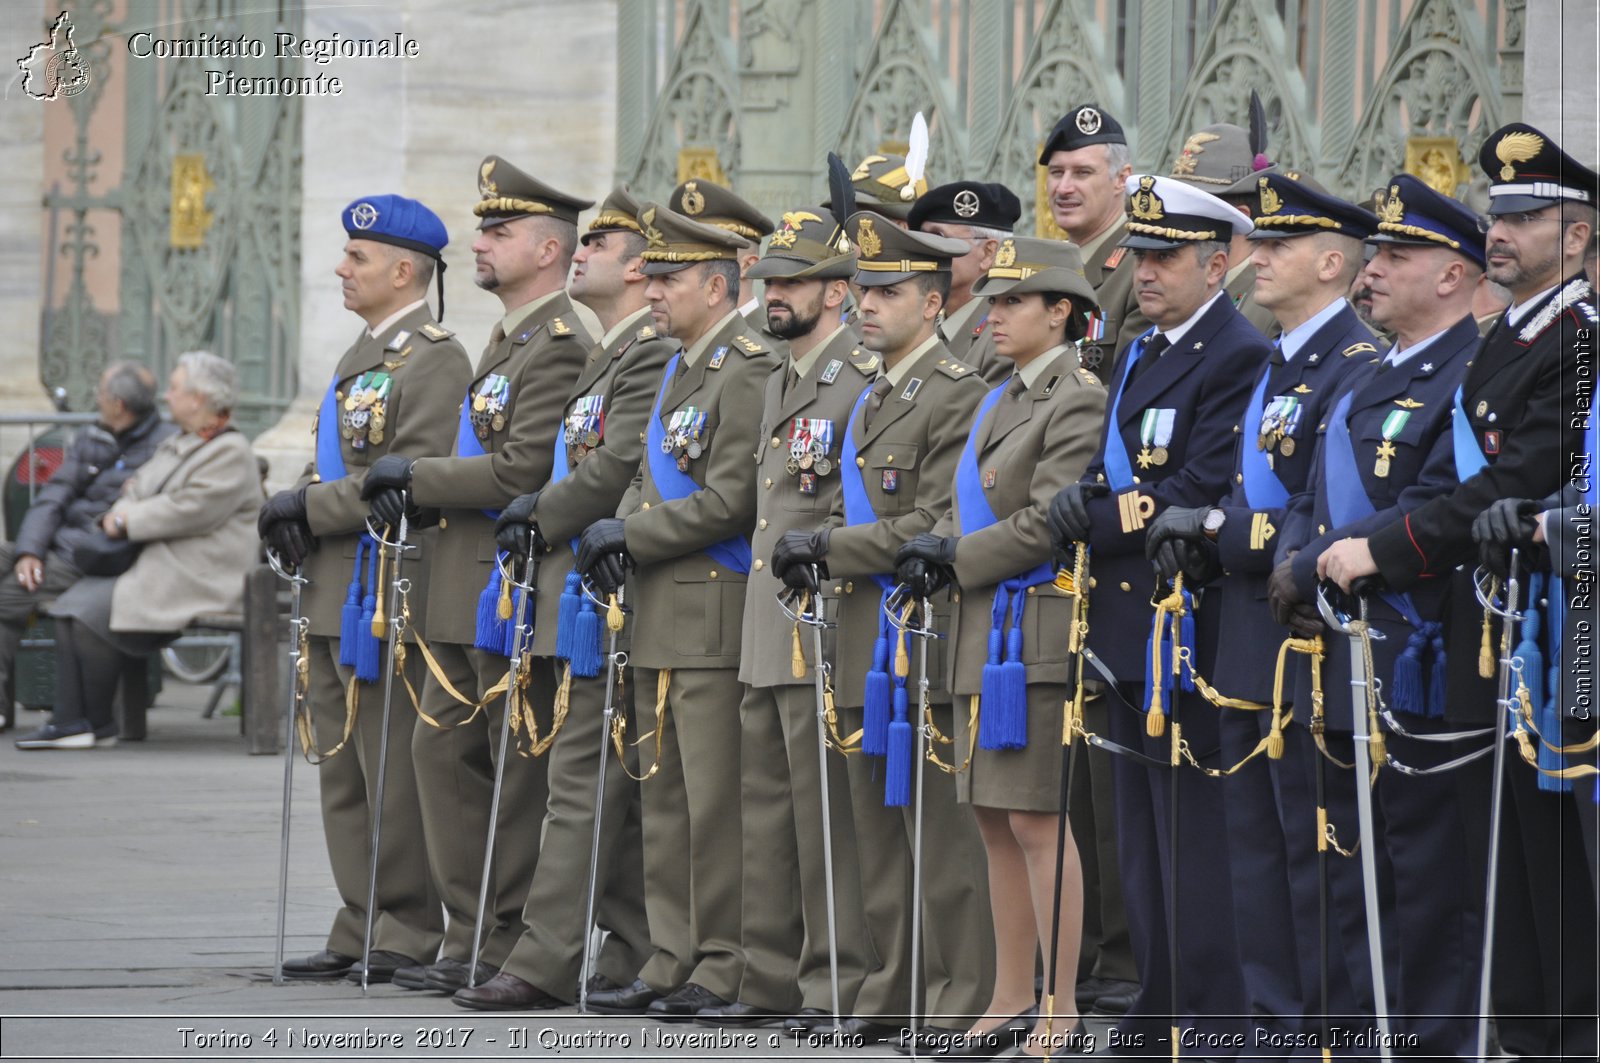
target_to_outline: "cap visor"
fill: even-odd
[[[753,279],[849,279],[855,271],[853,255],[838,256],[815,263],[802,259],[781,255],[768,255],[751,266],[746,272],[746,277]]]
[[[896,272],[892,273],[857,270],[853,278],[853,283],[861,287],[886,287],[907,282],[921,275],[915,272]]]
[[[1494,196],[1490,199],[1487,211],[1489,215],[1497,215],[1537,211],[1562,202],[1563,200],[1513,194]]]
[[[648,276],[667,274],[683,270],[698,263],[690,262],[646,261],[641,265],[641,273]]]
[[[1130,233],[1119,242],[1119,246],[1135,250],[1164,250],[1179,247],[1196,241],[1174,240],[1137,233]]]

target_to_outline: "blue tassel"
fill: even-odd
[[[1183,594],[1184,612],[1181,619],[1179,637],[1181,646],[1188,651],[1188,658],[1191,662],[1195,660],[1196,639],[1193,598],[1186,590]],[[1193,692],[1195,688],[1192,670],[1184,670],[1179,678],[1183,690]],[[1170,658],[1165,662],[1170,670],[1171,663]]]
[[[372,634],[372,622],[376,609],[377,595],[383,592],[377,586],[377,564],[381,548],[374,542],[369,549],[366,593],[363,600],[356,638],[355,676],[361,681],[370,683],[378,681],[380,669],[380,640]]]
[[[581,592],[581,578],[575,570],[566,575],[563,590],[560,596],[556,634],[555,657],[571,661],[574,654],[574,640],[580,603],[588,604]],[[580,674],[575,665],[574,674]]]
[[[897,685],[893,692],[893,721],[888,727],[884,806],[889,807],[907,807],[910,803],[910,784],[913,754],[913,729],[909,719],[908,696],[905,686]]]
[[[509,659],[514,657],[516,650],[515,641],[518,628],[518,618],[521,614],[523,597],[526,592],[520,589],[513,590],[512,603],[512,617],[501,621],[504,641],[501,655]]]
[[[981,675],[979,714],[979,746],[984,749],[994,750],[1003,748],[1000,721],[1003,711],[1003,687],[1001,677],[1003,665],[1002,650],[1004,636],[1001,630],[990,630],[988,659],[983,667]]]
[[[865,756],[884,756],[887,752],[887,737],[890,713],[889,641],[886,633],[881,632],[874,643],[873,666],[866,677],[864,695],[864,718],[861,751]]]
[[[1405,649],[1396,659],[1390,699],[1391,706],[1397,711],[1420,717],[1425,714],[1426,698],[1423,676],[1422,656],[1428,647],[1428,636],[1423,629],[1415,629],[1409,635]]]
[[[356,666],[362,607],[362,576],[363,558],[367,543],[365,539],[359,539],[351,579],[347,591],[347,598],[341,610],[339,655],[339,662],[342,666],[351,667]]]
[[[1432,636],[1430,641],[1433,657],[1429,680],[1427,703],[1427,717],[1441,720],[1445,716],[1448,682],[1446,644],[1441,625]]]
[[[502,582],[499,568],[496,564],[492,569],[488,582],[479,595],[476,614],[475,647],[492,653],[503,653],[504,639],[502,624],[497,612]]]
[[[999,683],[1002,711],[997,727],[1002,749],[1023,749],[1027,743],[1027,718],[1026,669],[1021,659],[1022,635],[1020,628],[1013,627],[1007,637],[1007,659],[1000,669]]]
[[[575,629],[572,639],[573,644],[569,660],[575,677],[590,678],[599,675],[603,661],[601,647],[601,627],[599,615],[592,602],[585,598],[573,625]]]

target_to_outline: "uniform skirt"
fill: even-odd
[[[1027,746],[1014,750],[986,750],[973,744],[972,761],[967,771],[957,775],[957,795],[960,802],[990,808],[1039,812],[1057,812],[1060,808],[1064,706],[1067,690],[1065,684],[1035,683],[1027,685]],[[956,696],[955,745],[957,762],[965,759],[970,740],[970,695]]]

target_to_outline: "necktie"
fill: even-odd
[[[786,396],[792,393],[799,381],[799,375],[795,366],[791,363],[787,369],[784,388],[784,395]]]
[[[876,379],[871,388],[866,404],[864,419],[864,426],[870,428],[873,421],[888,394],[892,389],[893,385],[887,376],[881,376]]]
[[[1004,400],[1015,403],[1028,391],[1028,387],[1019,374],[1013,374],[1007,385],[1004,395]]]
[[[1168,338],[1163,333],[1157,333],[1148,340],[1140,357],[1133,367],[1129,377],[1129,385],[1153,365],[1170,345]]]

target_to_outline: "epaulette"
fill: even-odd
[[[645,325],[638,330],[635,338],[639,341],[647,341],[657,338],[659,334],[653,325]]]
[[[1104,387],[1103,383],[1094,372],[1086,368],[1080,366],[1076,371],[1082,383],[1090,386],[1099,387]]]
[[[1351,345],[1343,350],[1343,356],[1347,358],[1364,352],[1377,353],[1377,349],[1373,344],[1363,341]]]
[[[859,348],[855,348],[850,352],[849,363],[864,376],[871,378],[875,376],[880,363],[879,355],[875,352],[864,351]]]
[[[575,330],[564,321],[561,317],[557,316],[552,318],[549,323],[549,329],[552,335],[558,337],[569,337],[578,334]]]
[[[960,379],[975,374],[976,370],[972,366],[952,357],[938,359],[935,365],[936,370],[953,379]]]
[[[418,331],[434,342],[441,342],[450,338],[454,335],[451,331],[431,322],[420,325]]]
[[[770,348],[744,334],[740,334],[734,337],[734,342],[749,356],[772,353]]]

